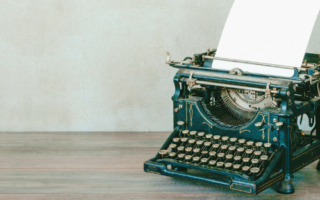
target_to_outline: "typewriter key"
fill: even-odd
[[[208,164],[208,165],[212,167],[216,165],[216,161],[214,160],[210,160]]]
[[[227,144],[227,142],[229,139],[229,137],[227,136],[223,136],[222,139],[223,144]]]
[[[220,135],[214,135],[213,137],[214,143],[218,144],[221,137]]]
[[[232,145],[236,145],[235,144],[237,140],[237,138],[230,138],[230,141]]]
[[[240,156],[242,156],[244,151],[244,148],[240,147],[238,148],[237,149],[237,154]]]
[[[171,150],[171,152],[177,152],[177,145],[175,144],[170,144],[169,147]]]
[[[253,179],[255,179],[258,174],[260,171],[261,170],[257,167],[254,167],[250,169],[251,177]]]
[[[206,140],[209,142],[210,142],[213,136],[212,134],[208,134],[206,135],[205,136]]]
[[[181,134],[181,132],[184,128],[184,124],[186,124],[182,121],[178,121],[177,124],[179,127],[179,134]],[[181,138],[181,135],[180,136]]]
[[[254,152],[255,158],[259,159],[261,155],[261,151],[256,151]]]
[[[192,154],[192,150],[194,150],[190,147],[186,147],[188,148],[185,148],[186,155],[191,155]]]
[[[242,172],[244,172],[246,174],[250,173],[249,172],[250,167],[248,166],[243,166],[242,168]]]
[[[166,150],[161,150],[159,151],[159,155],[160,155],[162,159],[166,156],[168,155],[168,151]]]
[[[218,168],[222,168],[224,166],[224,162],[217,162],[216,164]]]
[[[211,151],[210,150],[209,155],[210,160],[215,160],[216,158],[216,152],[215,151]]]
[[[235,163],[237,164],[241,164],[241,156],[235,156],[234,159]]]
[[[189,147],[194,147],[196,140],[192,139],[189,139],[188,141]]]
[[[224,164],[225,165],[225,169],[230,169],[228,170],[232,169],[232,163],[229,162]]]
[[[185,156],[185,154],[178,154],[178,159],[179,161],[183,161],[183,160]]]
[[[198,137],[201,141],[205,135],[205,133],[204,132],[200,132],[198,133]]]
[[[251,158],[253,151],[252,149],[246,149],[245,154],[246,152],[246,157]]]
[[[238,141],[240,146],[243,147],[244,147],[244,145],[246,141],[245,139],[239,139]]]
[[[183,146],[179,146],[177,149],[177,152],[180,153],[184,153],[185,149]]]
[[[201,155],[203,158],[208,158],[209,156],[209,152],[207,151],[203,151],[202,150]]]
[[[221,147],[221,151],[222,153],[226,153],[227,149],[228,149],[228,145],[222,145]]]
[[[249,166],[250,164],[250,158],[244,158],[242,159],[243,161],[243,165],[245,166]]]
[[[267,155],[263,155],[259,158],[261,159],[263,168],[266,168],[268,163],[268,156]]]
[[[253,146],[254,142],[253,141],[249,141],[246,143],[247,147],[247,148],[251,149]]]
[[[183,130],[182,133],[182,137],[184,138],[188,138],[189,130]]]
[[[235,171],[239,171],[241,166],[240,164],[235,164],[234,163],[233,168]]]
[[[262,142],[259,142],[255,143],[255,145],[257,150],[261,150],[262,144]]]
[[[209,160],[207,159],[209,158],[202,158],[201,161],[201,165],[207,165]]]
[[[176,144],[178,147],[180,143],[180,138],[173,138],[172,142],[173,140],[173,144]]]
[[[200,148],[195,148],[194,150],[193,148],[194,156],[200,156]]]
[[[198,148],[202,148],[202,146],[204,142],[202,140],[198,140],[197,142],[196,140],[196,144]]]
[[[210,149],[211,143],[212,142],[204,142],[204,146],[207,151]]]
[[[234,154],[236,149],[236,147],[235,146],[231,146],[227,149],[229,149],[229,154]]]
[[[181,138],[181,146],[185,146],[187,144],[188,138]]]
[[[259,162],[259,160],[257,159],[252,159],[251,161],[254,167],[257,167]]]
[[[198,164],[200,160],[200,157],[196,156],[192,158],[192,162],[196,164]]]
[[[233,156],[232,154],[229,154],[225,156],[226,160],[226,162],[232,162]]]
[[[219,144],[213,144],[212,147],[214,151],[218,151],[218,150],[220,146]]]
[[[225,159],[224,160],[225,154],[226,153],[218,153],[218,161],[223,162]]]
[[[192,156],[190,155],[186,155],[185,158],[185,162],[191,162],[192,158]]]
[[[194,139],[197,133],[197,131],[190,131],[189,136],[191,139]]]
[[[169,154],[169,158],[174,159],[176,158],[177,154],[174,152],[170,152]]]
[[[271,145],[272,147],[271,143],[264,143],[264,146],[268,155],[270,155],[271,151]]]

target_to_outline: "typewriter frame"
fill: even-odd
[[[178,135],[181,130],[190,128],[194,130],[207,132],[213,134],[218,134],[223,132],[223,135],[239,137],[256,141],[263,141],[272,143],[273,148],[276,150],[273,158],[266,169],[263,174],[259,179],[252,181],[244,175],[226,172],[227,170],[219,170],[200,167],[196,165],[187,165],[167,159],[160,159],[159,154],[144,163],[144,171],[152,173],[175,177],[179,177],[216,184],[222,186],[235,190],[252,194],[257,194],[272,185],[280,181],[278,188],[278,192],[286,194],[293,193],[294,189],[292,183],[293,173],[320,158],[320,115],[320,97],[315,97],[296,104],[297,97],[294,85],[301,83],[302,87],[312,89],[315,81],[319,81],[319,73],[320,65],[309,68],[303,69],[309,80],[302,80],[299,76],[300,72],[296,69],[293,77],[286,79],[256,74],[246,74],[246,80],[241,79],[237,79],[237,77],[228,75],[229,71],[221,71],[211,69],[212,59],[207,59],[210,54],[214,54],[216,50],[212,50],[201,54],[195,54],[193,58],[187,57],[183,62],[178,62],[170,61],[170,55],[166,62],[171,66],[179,69],[174,78],[175,92],[172,98],[174,110],[174,124],[181,120],[185,122],[184,126],[174,126],[174,130],[160,149],[167,149],[174,137]],[[205,83],[218,83],[218,86],[213,87],[220,88],[219,84],[240,84],[245,87],[252,87],[270,92],[270,88],[275,88],[274,92],[281,103],[281,107],[276,110],[271,111],[267,109],[259,110],[254,118],[244,127],[232,129],[224,128],[211,120],[205,115],[199,103],[202,98],[189,96],[188,86],[189,87],[195,84],[198,79]],[[311,143],[293,152],[293,138],[296,131],[294,127],[296,118],[305,114],[309,117],[309,126],[315,125],[312,131],[316,133],[315,136],[309,136]],[[203,176],[194,175],[179,169],[186,169],[186,168],[204,171],[210,173],[219,175],[221,179],[210,178]],[[168,165],[178,167],[174,169],[167,169]],[[275,172],[275,168],[280,165],[280,170]],[[312,56],[312,54],[306,54],[306,58]],[[320,164],[318,163],[317,169],[320,170]]]

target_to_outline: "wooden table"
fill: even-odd
[[[261,199],[320,199],[320,173],[315,168],[315,162],[294,174],[294,184],[296,191],[293,195],[281,195],[275,192],[273,187],[256,196],[238,192],[203,183],[198,183],[181,179],[146,173],[143,170],[143,162],[154,156],[170,133],[102,133],[98,132],[88,133],[59,133],[0,133],[1,140],[0,153],[0,199],[105,199],[219,199],[223,198],[230,199],[244,198]]]

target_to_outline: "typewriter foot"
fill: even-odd
[[[292,183],[292,179],[286,179],[282,181],[281,181],[278,186],[277,189],[278,192],[284,194],[291,194],[295,192],[295,190]]]

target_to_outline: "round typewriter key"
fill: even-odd
[[[257,159],[252,159],[251,161],[254,167],[257,167],[259,162],[259,160]]]
[[[184,122],[183,121],[179,121],[178,120],[177,125],[182,126],[184,125]]]
[[[204,142],[202,140],[198,140],[197,142],[196,140],[196,144],[198,148],[201,148]]]
[[[240,164],[241,162],[241,156],[236,156],[235,155],[234,160],[236,164]]]
[[[191,139],[194,139],[197,133],[197,131],[190,131],[189,136]]]
[[[183,146],[179,146],[177,149],[177,152],[180,153],[184,153],[185,149]]]
[[[226,159],[224,159],[225,155],[225,153],[218,153],[218,159],[221,163],[222,162]]]
[[[189,146],[192,147],[195,145],[196,140],[192,139],[189,139],[188,142]]]
[[[168,155],[168,151],[166,150],[161,150],[159,151],[159,155],[160,155],[162,159],[166,156]]]
[[[204,142],[204,146],[207,151],[209,150],[211,146],[211,142]]]
[[[192,156],[190,155],[186,155],[185,158],[185,162],[191,162],[192,158]]]
[[[225,156],[226,160],[226,162],[232,162],[233,156],[232,154],[229,154]]]
[[[260,152],[262,151],[256,151],[254,152],[255,158],[259,159],[262,153]]]
[[[250,158],[244,158],[242,159],[243,161],[243,165],[245,166],[249,166],[250,164]]]
[[[212,147],[214,151],[218,151],[218,150],[220,146],[219,144],[213,144]]]
[[[198,135],[198,137],[200,140],[204,138],[203,137],[205,136],[205,133],[203,132],[199,132]]]
[[[205,136],[206,140],[209,142],[210,142],[213,136],[212,134],[208,134],[206,135]]]
[[[250,169],[250,171],[252,179],[255,179],[257,175],[260,171],[261,170],[257,167],[254,167]]]
[[[222,153],[226,153],[227,149],[228,149],[228,145],[222,145],[221,147],[221,151]]]
[[[171,152],[177,152],[177,145],[175,144],[170,144],[169,147],[171,150]]]
[[[201,155],[203,158],[208,158],[209,156],[209,152],[207,151],[203,151],[202,150]]]
[[[229,137],[227,136],[223,136],[222,139],[223,144],[227,144],[227,142],[229,139]]]
[[[244,145],[246,141],[245,139],[239,139],[238,141],[240,146],[244,147]]]
[[[253,141],[248,141],[246,144],[248,149],[249,147],[251,149],[254,143]]]
[[[242,156],[244,151],[244,148],[240,147],[238,148],[237,149],[237,154],[240,156]]]
[[[264,146],[268,155],[271,153],[271,145],[272,147],[271,143],[264,143]]]
[[[200,148],[195,148],[194,150],[193,148],[194,156],[199,156],[200,154]]]
[[[184,138],[188,138],[189,130],[183,130],[182,133],[182,137]]]
[[[190,147],[186,147],[188,148],[185,148],[186,155],[191,155],[192,154],[192,150],[194,150]]]
[[[188,138],[181,138],[181,146],[185,146],[188,140]]]
[[[229,162],[224,164],[225,165],[225,169],[230,169],[228,170],[232,169],[232,163]]]
[[[216,165],[216,161],[214,160],[210,160],[208,164],[210,166],[215,166]]]
[[[177,154],[174,152],[170,152],[169,154],[169,158],[174,159],[176,158]]]
[[[243,166],[242,168],[242,172],[246,173],[247,175],[249,172],[250,167],[248,166]]]
[[[201,165],[207,165],[209,160],[207,159],[209,158],[202,158],[201,161]]]
[[[262,142],[256,142],[255,145],[257,150],[261,150],[262,144]]]
[[[220,135],[215,135],[214,134],[213,139],[216,144],[220,142],[219,141],[221,137]]]
[[[176,144],[178,146],[180,142],[180,138],[173,138],[172,142],[173,140],[173,144]]]
[[[181,161],[184,159],[185,155],[186,154],[178,154],[178,160]]]
[[[232,145],[236,145],[235,144],[237,140],[237,138],[230,138],[230,141]]]
[[[196,156],[192,158],[192,162],[196,164],[198,164],[200,161],[200,157]]]
[[[227,149],[229,150],[229,154],[234,154],[236,149],[236,147],[235,146],[231,146]]]
[[[268,156],[266,155],[262,155],[260,158],[262,162],[263,168],[266,168],[267,166],[268,160]]]
[[[218,168],[222,168],[224,164],[224,162],[217,162],[216,164]]]
[[[216,159],[216,152],[215,151],[211,151],[210,150],[209,155],[210,160],[212,160]]]
[[[240,164],[235,164],[234,163],[233,168],[235,171],[239,171],[241,166]]]
[[[245,154],[246,152],[246,157],[251,158],[253,151],[252,149],[246,149]]]

